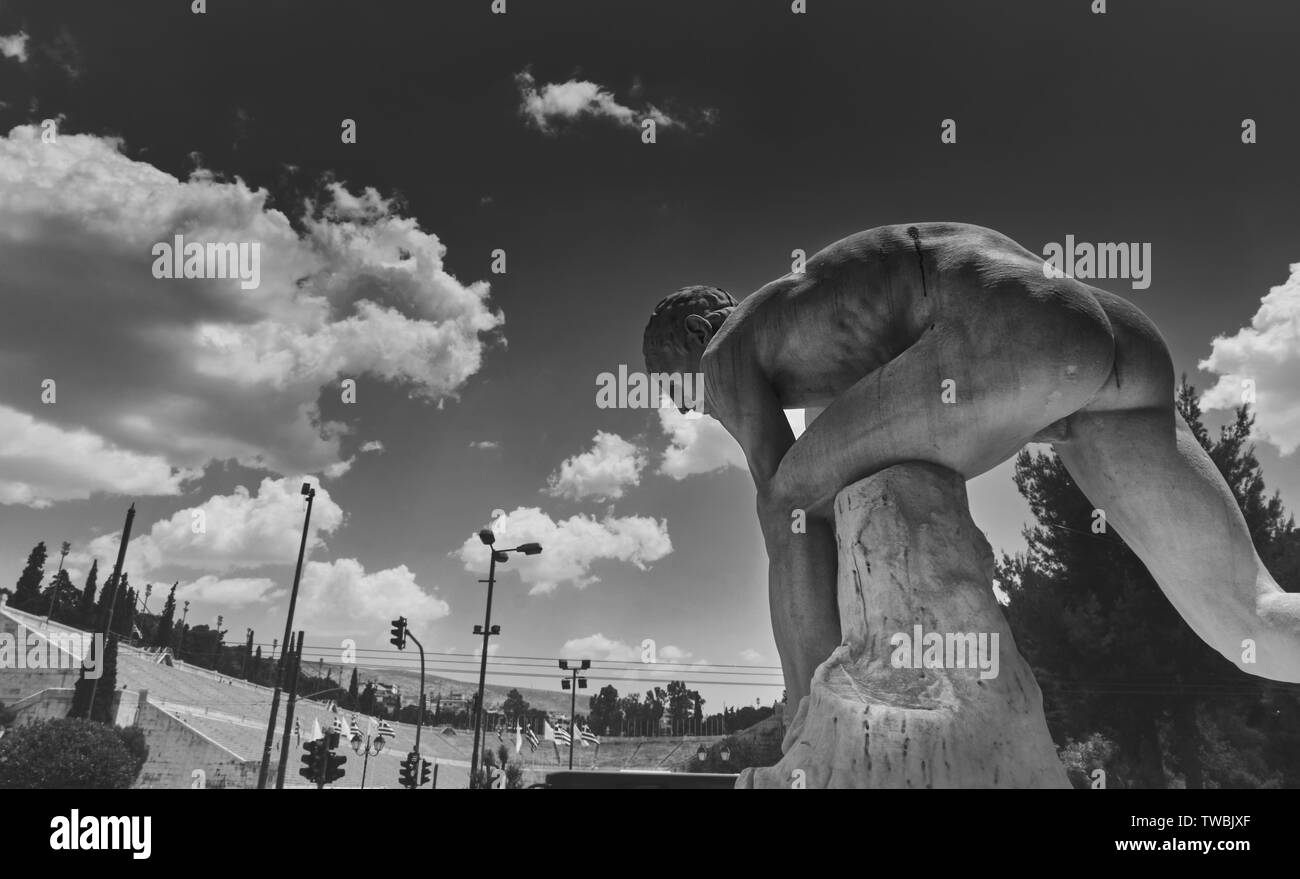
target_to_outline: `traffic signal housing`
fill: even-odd
[[[430,780],[430,761],[421,758],[420,763],[420,774],[419,785],[422,786],[428,784]]]
[[[326,742],[320,739],[304,743],[305,752],[300,759],[303,764],[299,771],[300,775],[313,783],[318,783],[321,761],[321,754]]]
[[[405,647],[406,639],[407,620],[404,616],[391,621],[391,632],[390,643],[402,651]]]
[[[402,787],[409,789],[414,789],[416,785],[415,781],[416,763],[418,756],[415,752],[411,752],[403,759],[399,773],[399,782]]]
[[[346,762],[346,757],[340,754],[331,753],[326,754],[326,764],[324,778],[324,783],[332,783],[337,781],[345,775],[345,771],[342,767]]]

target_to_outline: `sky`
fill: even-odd
[[[1156,322],[1217,427],[1255,381],[1258,452],[1267,482],[1292,510],[1300,503],[1300,276],[1294,50],[1300,10],[1264,0],[1216,6],[1150,0],[1094,14],[1086,0],[882,3],[815,1],[800,15],[786,2],[508,2],[502,15],[486,0],[409,6],[208,2],[82,4],[0,1],[0,574],[15,581],[34,543],[73,544],[67,563],[79,587],[93,557],[111,567],[126,506],[138,511],[126,561],[132,585],[178,586],[191,624],[223,622],[231,641],[280,639],[303,519],[302,482],[318,487],[295,625],[327,663],[349,642],[385,662],[389,619],[405,614],[443,673],[473,669],[488,557],[475,532],[493,524],[503,547],[538,540],[545,552],[500,566],[493,607],[492,681],[559,688],[540,671],[556,656],[597,659],[592,683],[637,689],[678,677],[701,689],[709,707],[780,698],[762,543],[739,451],[715,422],[666,410],[597,407],[598,375],[641,366],[641,334],[653,304],[684,284],[715,284],[741,298],[840,237],[879,225],[948,219],[994,227],[1037,253],[1062,240],[1150,243],[1150,287],[1119,279],[1093,282],[1130,298]],[[155,244],[187,241],[259,244],[257,287],[235,279],[155,277]],[[1022,550],[1026,511],[1006,464],[970,482],[972,513],[997,552]],[[645,641],[653,641],[657,664],[642,663]]]

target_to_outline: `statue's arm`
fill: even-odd
[[[778,398],[766,378],[756,369],[738,366],[724,354],[721,358],[715,355],[706,356],[703,366],[705,374],[705,395],[707,411],[721,422],[744,452],[761,503],[765,497],[785,455],[796,441]]]

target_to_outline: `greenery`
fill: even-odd
[[[148,754],[142,731],[137,728],[124,729],[82,719],[65,718],[40,721],[11,730],[0,741],[0,789],[126,789],[136,780]]]
[[[1093,509],[1054,453],[1032,455],[1027,449],[1016,458],[1015,479],[1037,522],[1025,531],[1028,552],[999,561],[996,578],[1011,600],[1006,611],[1019,648],[1030,663],[1042,689],[1049,728],[1076,786],[1102,767],[1109,788],[1299,787],[1300,773],[1300,687],[1247,676],[1202,642],[1178,615],[1140,561],[1114,532],[1093,533]],[[1202,423],[1195,390],[1183,380],[1177,395],[1177,408],[1232,490],[1259,553],[1281,585],[1290,591],[1300,590],[1300,535],[1276,493],[1269,497],[1250,439],[1254,418],[1244,405],[1213,441]]]

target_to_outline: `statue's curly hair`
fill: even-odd
[[[649,361],[654,354],[665,353],[681,354],[686,351],[686,334],[685,321],[689,315],[699,315],[706,318],[716,332],[738,302],[728,293],[720,288],[704,285],[696,285],[682,288],[663,298],[655,307],[645,329],[643,339],[643,356]]]

